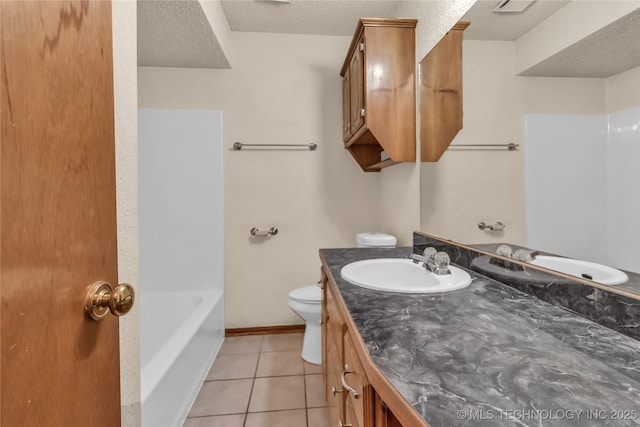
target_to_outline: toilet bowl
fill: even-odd
[[[322,290],[319,285],[313,285],[293,290],[289,294],[289,298],[288,305],[294,312],[304,319],[306,323],[301,357],[306,361],[313,364],[321,364],[321,312]]]
[[[317,285],[313,285],[292,290],[289,294],[288,306],[306,322],[302,352],[302,358],[306,361],[313,364],[322,364],[321,331],[321,313],[322,289]],[[357,233],[356,238],[357,247],[364,248],[395,248],[397,241],[393,235],[376,232]]]

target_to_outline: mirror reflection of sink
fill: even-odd
[[[584,278],[606,285],[615,285],[624,283],[628,281],[628,276],[623,272],[614,268],[591,262],[560,257],[537,255],[534,260],[530,261],[530,264],[553,270],[577,277]]]
[[[389,258],[372,259],[354,262],[343,267],[341,271],[341,277],[350,283],[361,287],[381,291],[405,293],[437,293],[448,292],[464,288],[471,283],[471,277],[466,271],[454,266],[449,266],[451,274],[443,275],[437,275],[427,270],[420,264],[415,264],[411,259]]]

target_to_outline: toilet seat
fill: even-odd
[[[289,298],[296,301],[309,304],[320,304],[322,300],[322,290],[319,286],[315,285],[304,287],[292,290],[289,294]]]

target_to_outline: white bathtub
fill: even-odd
[[[181,426],[224,339],[224,312],[222,292],[140,292],[141,318],[141,385],[142,427],[177,427]]]

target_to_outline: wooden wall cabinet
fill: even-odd
[[[343,138],[345,147],[365,172],[374,172],[398,162],[416,162],[416,142],[415,61],[415,27],[418,21],[414,19],[385,19],[361,18],[358,24],[340,74],[343,78]],[[388,155],[388,159],[382,160],[382,151]]]
[[[463,31],[470,24],[467,22],[458,22],[420,62],[420,130],[421,162],[437,162],[462,127],[463,108],[462,101],[462,47]]]

